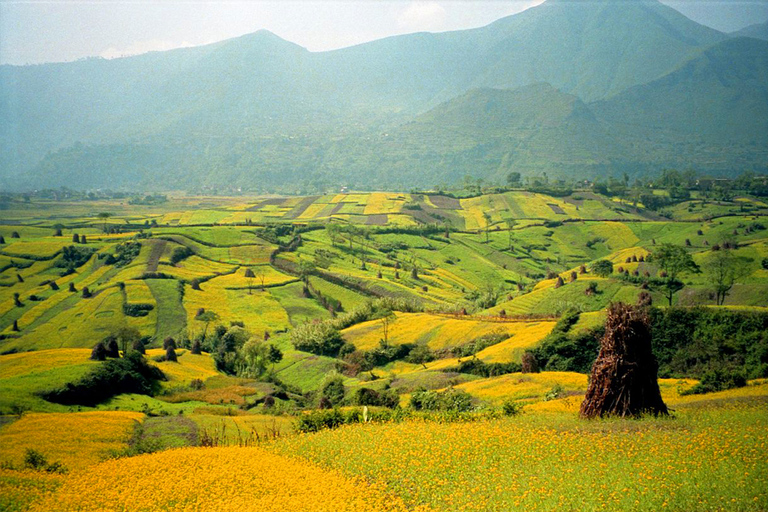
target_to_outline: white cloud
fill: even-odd
[[[398,27],[411,31],[437,31],[444,28],[447,15],[445,8],[437,2],[433,1],[424,1],[414,0],[401,12],[397,19]]]

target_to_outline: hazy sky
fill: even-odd
[[[315,51],[344,47],[392,35],[421,31],[446,31],[481,26],[539,3],[543,0],[371,0],[325,1],[313,0],[253,1],[105,0],[77,1],[73,0],[19,1],[0,0],[0,63],[18,64],[65,61],[91,56],[114,57],[214,42],[266,28],[283,38]],[[768,0],[663,0],[694,20],[724,31],[733,31],[750,24],[768,20]]]

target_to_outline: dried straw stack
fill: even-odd
[[[658,373],[658,364],[651,350],[651,337],[647,312],[645,308],[621,303],[614,303],[609,306],[605,332],[598,357],[593,365],[588,389],[580,410],[581,417],[590,418],[607,416],[634,417],[644,414],[667,415],[668,410],[661,397],[657,379]]]

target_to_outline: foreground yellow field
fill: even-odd
[[[262,512],[310,510],[317,511],[386,511],[429,510],[422,507],[410,508],[380,485],[370,484],[362,480],[345,477],[335,471],[323,470],[312,464],[271,453],[261,448],[186,448],[154,454],[105,462],[68,479],[57,491],[30,509],[37,512],[60,511],[104,512],[115,511],[258,511]]]
[[[103,460],[110,451],[123,449],[133,433],[136,422],[143,420],[144,414],[133,412],[114,412],[54,413],[27,413],[19,420],[0,429],[0,462],[22,468],[26,449],[33,449],[45,455],[49,462],[60,462],[68,471],[78,471]]]

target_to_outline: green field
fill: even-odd
[[[0,411],[11,425],[32,413],[123,412],[142,418],[133,435],[118,441],[127,455],[209,443],[259,446],[273,457],[289,456],[320,471],[374,483],[410,510],[592,510],[604,503],[609,510],[765,510],[768,469],[759,454],[765,450],[768,307],[768,231],[764,227],[765,202],[745,196],[703,208],[697,200],[674,204],[661,215],[584,190],[561,198],[520,190],[460,199],[430,194],[358,193],[269,198],[173,197],[159,205],[129,207],[119,201],[10,203],[0,220],[0,395]],[[611,420],[587,423],[576,418],[598,338],[611,302],[635,303],[642,295],[652,301],[662,397],[675,411],[675,419]],[[124,392],[95,403],[56,403],[45,399],[51,391],[87,381],[102,364],[89,359],[92,347],[112,336],[145,345],[147,362],[165,374],[152,393]],[[407,416],[390,423],[348,426],[315,434],[295,435],[302,416],[325,405],[350,410],[368,404],[375,412],[390,407]],[[0,504],[6,510],[25,510],[42,495],[78,482],[68,477],[24,476],[15,469],[0,471],[0,490],[12,497]],[[669,306],[662,265],[653,257],[666,243],[679,247],[699,269],[682,274]],[[467,410],[454,417],[414,411],[413,396],[430,392],[465,395]],[[713,371],[741,372],[746,386],[704,395],[684,394]],[[721,305],[715,292],[714,268],[725,254],[736,271]],[[520,373],[526,354],[535,354],[543,372]],[[524,408],[522,416],[506,419],[500,410],[511,403]],[[614,270],[600,276],[593,268],[599,260],[610,260]],[[165,339],[174,339],[177,362],[166,360]],[[306,340],[335,340],[332,349],[314,348]],[[97,217],[99,210],[110,212],[107,223]],[[267,349],[280,355],[268,360]]]

